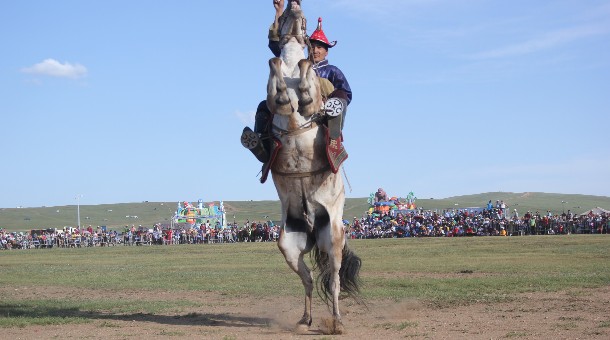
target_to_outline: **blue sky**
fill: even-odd
[[[253,124],[254,109],[265,96],[268,71],[267,29],[273,18],[271,0],[243,1],[113,1],[20,1],[5,1],[0,4],[0,147],[0,207],[73,205],[78,194],[81,204],[158,201],[276,200],[277,196],[271,181],[261,186],[256,177],[261,165],[238,143],[242,127]],[[406,196],[411,190],[420,198],[440,198],[491,191],[572,193],[610,196],[610,1],[594,0],[427,0],[303,0],[311,34],[318,16],[323,16],[326,35],[339,43],[329,53],[329,60],[344,71],[355,94],[346,121],[344,136],[349,157],[345,164],[348,197],[364,197],[381,186],[392,196]]]

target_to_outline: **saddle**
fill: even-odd
[[[326,152],[328,161],[332,172],[335,174],[339,171],[341,164],[349,157],[343,145],[343,137],[341,133],[337,138],[332,138],[330,130],[328,127],[324,126],[325,130],[326,144]],[[274,137],[272,140],[272,144],[270,152],[270,157],[268,162],[264,163],[261,172],[260,182],[264,183],[267,181],[270,170],[277,158],[277,156],[282,146],[282,144],[280,140]]]

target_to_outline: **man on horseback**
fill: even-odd
[[[317,28],[309,39],[311,46],[309,53],[314,63],[313,67],[319,78],[323,96],[325,100],[334,99],[333,104],[326,105],[337,114],[327,116],[327,124],[329,131],[329,144],[334,146],[338,153],[348,157],[341,144],[342,138],[341,132],[344,122],[346,110],[352,98],[352,92],[346,77],[338,67],[329,64],[326,58],[330,49],[336,45],[336,41],[329,42],[322,28],[322,19],[319,17]],[[255,117],[254,132],[259,141],[252,149],[244,144],[262,163],[268,162],[270,157],[271,141],[270,130],[272,115],[265,100],[258,105]],[[275,19],[269,30],[268,38],[269,42],[268,46],[276,58],[280,56],[282,47],[279,34],[280,28],[285,18],[295,5],[300,7],[300,1],[291,0],[284,11],[284,0],[273,0],[273,4],[276,11]],[[252,132],[247,126],[242,135],[242,143],[245,134]]]
[[[290,0],[288,7],[283,11],[284,0],[277,0],[273,2],[276,10],[276,19],[270,30],[269,45],[276,57],[270,59],[266,101],[260,104],[256,117],[255,132],[246,127],[242,136],[242,144],[252,151],[264,164],[260,180],[263,184],[270,173],[281,204],[282,216],[277,244],[288,265],[300,278],[305,290],[304,314],[297,324],[297,333],[304,334],[312,324],[312,298],[314,286],[313,274],[305,260],[305,255],[311,253],[318,271],[316,282],[321,297],[332,310],[333,319],[328,325],[330,334],[342,334],[344,330],[339,305],[340,292],[359,300],[359,272],[362,260],[348,248],[342,219],[345,202],[345,190],[343,178],[338,172],[347,155],[341,144],[341,127],[346,108],[351,99],[351,90],[342,72],[325,60],[329,49],[337,43],[329,42],[322,29],[321,20],[311,38],[307,36],[306,19],[299,0]],[[267,140],[273,147],[266,150],[261,146]]]

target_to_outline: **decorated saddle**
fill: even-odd
[[[342,135],[335,139],[331,138],[330,129],[326,127],[322,127],[325,129],[326,145],[326,152],[328,161],[332,172],[336,174],[339,171],[341,164],[349,157],[342,143],[343,139]],[[269,161],[263,164],[260,181],[261,183],[265,183],[267,181],[271,168],[275,162],[278,154],[282,146],[280,140],[276,138],[272,138],[272,141]]]

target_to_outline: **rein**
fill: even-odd
[[[317,119],[319,119],[315,116],[310,120],[302,124],[293,130],[288,130],[281,128],[275,124],[272,124],[272,131],[278,132],[274,134],[276,137],[289,136],[294,136],[302,134],[311,130],[319,126]]]

